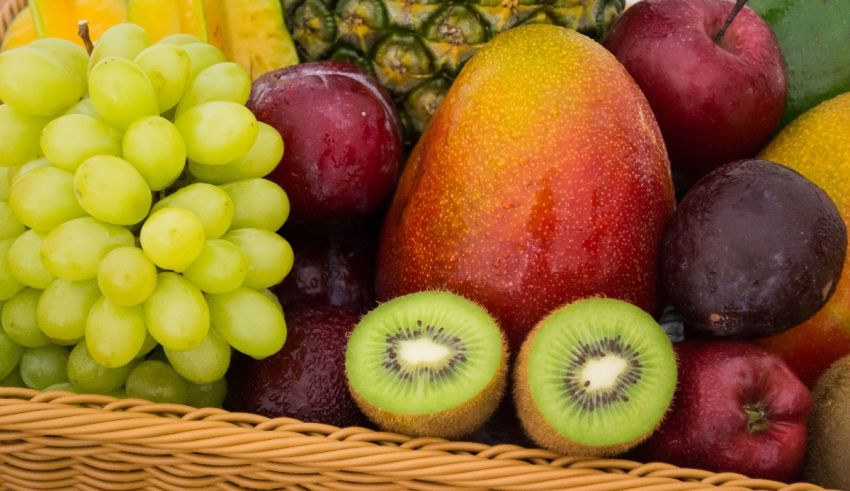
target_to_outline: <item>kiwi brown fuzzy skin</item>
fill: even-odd
[[[449,410],[430,414],[412,414],[402,415],[389,412],[369,403],[349,385],[350,391],[356,404],[365,415],[382,429],[415,437],[434,437],[450,439],[460,438],[476,430],[484,424],[496,410],[504,394],[507,375],[507,351],[503,342],[503,351],[499,367],[488,385],[474,397],[465,403]]]
[[[539,446],[565,455],[576,456],[601,457],[615,456],[626,452],[649,438],[653,432],[649,432],[636,439],[618,445],[600,446],[587,446],[567,438],[550,426],[534,401],[529,381],[528,362],[531,350],[537,335],[556,310],[536,324],[524,342],[517,358],[514,370],[514,381],[513,394],[517,412],[521,425],[528,436]]]
[[[804,471],[804,475],[807,480],[828,488],[843,489],[850,489],[850,468],[848,464],[847,446],[850,439],[850,355],[836,361],[819,379],[812,393],[814,401],[809,421],[808,436],[808,449]]]

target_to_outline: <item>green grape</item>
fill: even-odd
[[[31,116],[17,111],[7,104],[0,104],[0,166],[20,166],[38,157],[40,152],[39,137],[43,127],[51,120],[47,117]]]
[[[205,165],[223,165],[242,157],[253,146],[258,130],[258,125],[255,117],[247,107],[233,102],[222,102],[217,101],[205,103],[192,107],[176,120],[176,125],[185,142],[189,159]]]
[[[65,111],[65,115],[77,114],[81,114],[93,117],[94,118],[101,119],[101,118],[94,106],[94,105],[89,97],[85,97]]]
[[[277,295],[273,292],[269,288],[259,290],[265,297],[272,301],[281,313],[283,313],[283,307]]]
[[[203,225],[199,218],[190,211],[182,208],[164,207],[151,214],[141,228],[140,239],[142,249],[151,261],[160,268],[179,272],[185,270],[200,254],[203,248],[205,237]]]
[[[87,76],[87,68],[89,60],[89,55],[85,48],[79,45],[67,40],[59,38],[40,38],[26,45],[31,48],[36,48],[46,52],[53,56],[71,73],[77,76],[84,87],[86,86]]]
[[[48,165],[42,165],[17,175],[14,179],[10,193],[9,204],[18,219],[28,227],[40,231],[50,231],[61,224],[73,219],[83,217],[87,214],[80,206],[75,196],[73,186],[73,176],[70,172]]]
[[[168,363],[168,360],[166,356],[162,347],[158,345],[158,347],[151,352],[147,358],[149,360],[156,360]]]
[[[231,226],[234,210],[234,205],[231,199],[224,190],[216,186],[204,183],[195,183],[184,187],[160,201],[154,207],[154,212],[165,207],[180,208],[188,210],[201,220],[206,238],[213,239],[221,237]]]
[[[50,231],[44,238],[41,250],[42,259],[47,270],[56,277],[72,281],[81,281],[97,277],[98,267],[104,256],[115,247],[134,244],[134,237],[126,228],[105,223],[90,217],[84,217],[68,221]]]
[[[160,44],[169,44],[181,46],[182,45],[194,43],[204,43],[204,41],[197,37],[191,34],[185,33],[176,33],[164,37],[157,42]]]
[[[227,341],[216,329],[212,328],[199,346],[193,349],[181,351],[176,351],[163,348],[168,360],[177,373],[190,382],[197,384],[211,383],[224,377],[230,364],[231,354],[231,348]]]
[[[96,110],[105,121],[123,131],[136,120],[145,116],[159,115],[159,107],[156,93],[154,87],[143,70],[130,60],[112,57],[101,61],[92,69],[89,78],[89,95]]]
[[[7,254],[8,269],[17,280],[30,287],[40,289],[46,289],[55,278],[46,269],[41,259],[40,252],[44,234],[33,230],[27,230],[13,242]]]
[[[3,329],[0,329],[0,379],[3,379],[0,386],[8,386],[6,379],[12,373],[17,372],[16,368],[23,352],[24,348],[15,342],[5,333]]]
[[[201,290],[206,293],[224,293],[234,290],[243,284],[248,273],[250,265],[248,258],[235,244],[222,239],[214,239],[206,242],[203,250],[200,255],[184,272],[184,276]]]
[[[20,360],[20,371],[22,379],[28,387],[38,390],[43,390],[50,386],[68,381],[67,374],[67,367],[69,355],[67,348],[55,345],[49,345],[25,350]]]
[[[234,203],[234,214],[231,229],[254,228],[276,231],[282,227],[289,215],[290,205],[287,195],[281,187],[272,181],[262,178],[251,178],[229,183],[220,187],[229,194]]]
[[[200,290],[183,277],[175,273],[165,272],[158,275],[157,284],[153,294],[144,303],[144,316],[148,331],[164,348],[175,350],[188,350],[199,346],[206,336],[210,326],[210,318],[208,306]]]
[[[9,267],[7,260],[7,256],[10,249],[14,242],[13,239],[0,240],[0,303],[5,300],[12,298],[24,288],[24,284],[17,280]]]
[[[219,380],[208,384],[201,385],[190,383],[188,391],[187,404],[197,408],[217,407],[221,407],[225,399],[227,392],[227,383],[225,377]]]
[[[197,74],[183,97],[177,106],[175,116],[179,117],[189,109],[201,103],[213,101],[228,101],[243,105],[248,101],[251,89],[251,77],[242,66],[232,62],[223,62],[214,64],[205,68]]]
[[[231,292],[215,295],[207,295],[211,321],[232,346],[237,350],[256,359],[261,359],[277,353],[284,345],[287,331],[283,314],[272,301],[259,292],[249,288],[242,287]]]
[[[146,333],[145,318],[142,307],[138,305],[130,307],[119,306],[112,303],[104,297],[100,297],[91,308],[86,322],[85,333],[85,340],[88,351],[92,358],[105,367],[114,368],[124,366],[134,359],[144,344]]]
[[[258,130],[257,137],[252,147],[246,154],[234,161],[224,165],[211,166],[189,161],[189,171],[201,181],[216,184],[220,184],[243,179],[264,177],[273,171],[281,161],[284,151],[284,143],[280,134],[274,127],[262,122],[258,122]]]
[[[84,80],[70,70],[58,59],[50,53],[33,47],[22,47],[0,53],[0,100],[21,112],[36,116],[51,116],[59,114],[76,102],[84,95],[86,89]]]
[[[96,282],[92,280],[78,282],[56,279],[46,288],[39,299],[36,311],[36,319],[40,330],[55,342],[62,343],[71,343],[79,339],[84,335],[86,322],[90,311],[95,302],[100,296]]]
[[[36,317],[37,304],[43,291],[30,288],[25,288],[16,295],[5,302],[0,319],[2,319],[2,326],[7,336],[17,343],[28,348],[35,348],[49,345],[51,340],[39,329]]]
[[[13,177],[19,167],[9,167],[0,165],[0,201],[8,201],[10,190]]]
[[[20,371],[14,366],[12,370],[5,378],[0,378],[0,387],[14,387],[25,388],[26,385],[20,375]],[[0,373],[2,373],[4,362],[9,363],[13,358],[6,359],[0,358]],[[5,356],[7,355],[3,353],[2,340],[0,340],[0,355]],[[17,356],[18,361],[23,351],[23,348],[21,348],[20,352]],[[2,330],[0,330],[0,339],[3,335]]]
[[[153,337],[152,337],[148,331],[146,334],[145,340],[140,350],[137,354],[135,358],[140,359],[145,357],[155,349],[159,345]]]
[[[12,185],[29,172],[42,167],[53,167],[50,163],[46,158],[39,158],[41,159],[32,160],[21,166],[13,168],[15,171],[10,181]],[[11,186],[10,188],[10,197],[11,195]]]
[[[0,240],[16,238],[26,231],[26,227],[19,221],[6,201],[0,201]]]
[[[54,384],[42,390],[45,392],[50,392],[54,391],[58,392],[62,392],[79,393],[70,382],[62,382],[60,383]]]
[[[109,368],[97,362],[89,353],[86,342],[80,342],[74,347],[69,356],[67,368],[68,378],[74,389],[84,393],[105,394],[119,389],[125,384],[130,372],[135,365],[131,363],[115,368]]]
[[[87,159],[99,155],[121,156],[121,134],[113,128],[98,118],[83,114],[67,114],[53,120],[43,129],[40,140],[42,152],[50,163],[60,168],[73,172]]]
[[[139,119],[128,128],[124,136],[123,145],[124,158],[134,165],[154,191],[163,190],[174,182],[184,170],[186,159],[186,149],[182,137],[176,127],[168,120],[158,116],[152,116]]]
[[[89,158],[79,166],[74,176],[74,188],[78,201],[85,211],[94,217],[105,222],[117,225],[130,225],[141,222],[149,213],[152,202],[151,190],[143,176],[127,161],[118,157],[103,155]]]
[[[103,259],[99,266],[97,278],[99,287],[104,296],[116,305],[125,306],[132,306],[140,304],[150,296],[154,290],[156,283],[157,273],[154,265],[141,249],[131,246],[122,246],[111,250]]]
[[[125,388],[127,396],[131,398],[138,398],[158,403],[165,403],[186,404],[189,385],[176,371],[165,362],[153,360],[147,360],[135,366],[128,377]]]
[[[203,42],[185,43],[180,46],[190,58],[191,68],[191,78],[193,79],[205,68],[214,64],[226,61],[225,55],[216,47]]]
[[[153,85],[157,95],[160,113],[166,112],[177,105],[188,86],[191,74],[191,61],[184,50],[174,44],[156,44],[147,48],[138,55],[134,61],[146,74]]]
[[[226,234],[223,238],[237,245],[248,258],[250,263],[250,269],[245,281],[245,286],[256,289],[269,288],[281,282],[292,268],[294,261],[294,253],[289,243],[277,234],[268,230],[249,228],[234,230]]]
[[[148,33],[144,29],[137,25],[129,23],[122,23],[111,27],[100,36],[92,53],[89,60],[88,69],[90,73],[100,61],[110,57],[115,57],[128,60],[132,60],[147,47],[151,45],[151,39]]]

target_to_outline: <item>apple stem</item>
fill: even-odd
[[[82,40],[89,55],[91,55],[94,48],[91,40],[88,21],[83,20],[78,23],[78,35]]]
[[[744,408],[747,418],[747,428],[750,433],[755,433],[767,430],[770,426],[769,422],[765,414],[764,408],[759,405],[755,405],[753,406],[746,406]]]
[[[737,1],[730,14],[714,38],[714,42],[719,45],[722,39],[722,38],[727,30],[734,20],[737,15],[743,8],[746,4],[748,0],[737,0]]]

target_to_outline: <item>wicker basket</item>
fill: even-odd
[[[200,410],[180,405],[152,404],[142,400],[62,393],[42,393],[28,389],[0,388],[0,489],[103,489],[110,490],[159,489],[174,490],[219,488],[224,489],[405,490],[484,489],[549,490],[564,489],[594,491],[638,489],[649,491],[672,491],[717,488],[797,491],[823,489],[810,484],[786,485],[772,481],[751,479],[735,473],[716,473],[659,463],[645,464],[622,460],[566,457],[544,450],[427,438],[413,438],[361,428],[341,428],[283,418],[276,419],[209,408]],[[0,40],[15,14],[28,3],[24,0],[0,0]]]

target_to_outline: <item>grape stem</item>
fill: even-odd
[[[82,40],[89,55],[91,55],[94,48],[93,44],[91,40],[88,21],[84,20],[80,20],[78,24],[78,35]]]
[[[748,0],[737,0],[737,1],[730,14],[727,18],[714,38],[714,42],[719,45],[723,36],[738,14],[743,8],[746,4]]]

